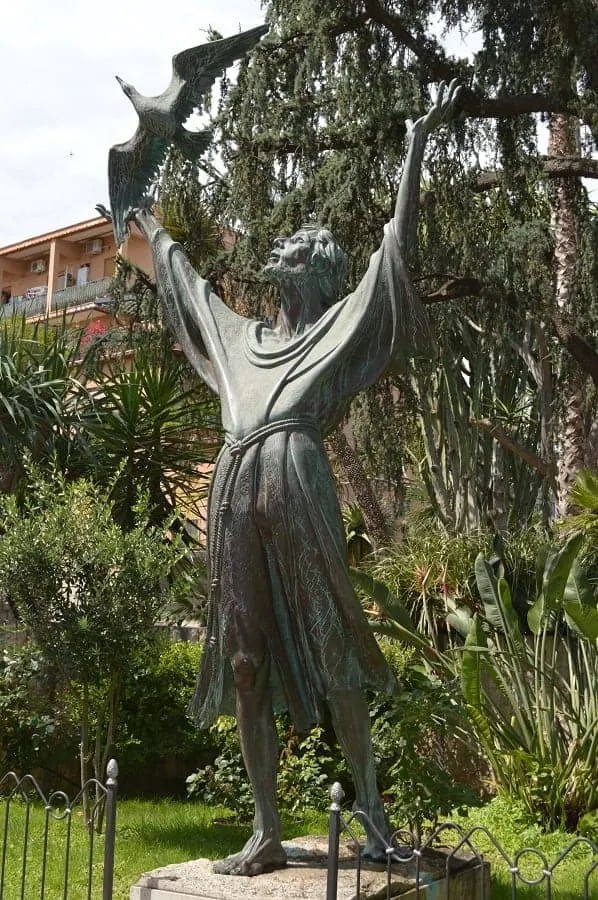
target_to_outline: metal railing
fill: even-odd
[[[89,282],[85,285],[76,285],[53,291],[51,299],[51,308],[49,312],[53,312],[93,302],[108,295],[113,281],[112,277],[106,277],[98,280]],[[47,306],[47,294],[41,294],[29,298],[25,295],[21,297],[16,297],[0,307],[0,318],[8,318],[13,315],[23,315],[27,318],[45,314]]]
[[[351,864],[350,897],[361,897],[365,872],[360,843],[352,827],[353,823],[369,827],[385,848],[384,876],[377,875],[385,884],[376,883],[376,897],[393,898],[397,893],[397,879],[410,880],[410,897],[420,900],[433,896],[428,892],[432,883],[437,882],[433,895],[438,900],[448,900],[453,896],[466,896],[472,900],[490,900],[489,867],[479,846],[482,836],[492,849],[492,867],[504,866],[508,873],[512,900],[517,900],[519,886],[543,886],[546,900],[553,899],[553,876],[556,869],[569,858],[578,847],[585,846],[592,856],[587,868],[580,876],[584,884],[570,886],[580,900],[592,900],[598,897],[598,846],[585,836],[574,839],[552,862],[538,848],[524,847],[511,856],[485,826],[476,825],[466,830],[456,823],[448,822],[437,825],[423,840],[407,828],[397,829],[389,838],[382,835],[364,812],[356,809],[345,817],[341,806],[344,795],[341,785],[335,782],[331,790],[331,805],[329,809],[329,843],[326,900],[339,900],[340,839],[343,834],[349,838],[354,860]],[[451,884],[453,878],[466,876],[469,880],[464,892],[453,894]],[[435,872],[431,874],[428,862],[430,856],[436,856]],[[379,874],[383,868],[378,864],[375,868]],[[348,870],[343,863],[343,877]],[[532,872],[533,861],[537,872]]]
[[[47,798],[35,778],[29,774],[19,778],[14,772],[7,773],[0,781],[0,811],[4,805],[0,830],[0,900],[47,900],[59,896],[64,900],[82,900],[100,896],[97,892],[93,893],[95,871],[98,867],[97,861],[95,824],[105,815],[101,891],[101,900],[113,900],[113,890],[118,767],[115,760],[108,762],[106,785],[91,778],[71,801],[64,791],[53,791]],[[76,895],[71,893],[72,859],[72,820],[84,806],[84,797],[90,801],[90,822],[86,832],[86,867],[81,888],[82,866],[78,865],[75,873],[78,883]],[[52,875],[53,887],[48,886]]]
[[[93,281],[81,286],[76,285],[59,290],[54,291],[52,295],[52,311],[85,304],[107,296],[113,281],[111,277],[107,277],[96,281]]]

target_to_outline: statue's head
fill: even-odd
[[[297,232],[290,237],[278,237],[273,242],[271,252],[263,271],[264,276],[270,281],[283,287],[286,283],[294,282],[300,290],[309,283],[312,290],[315,281],[320,292],[323,307],[327,308],[341,298],[345,289],[347,277],[347,262],[345,254],[330,231],[312,223],[301,226]]]

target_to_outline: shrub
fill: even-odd
[[[29,646],[19,649],[3,650],[0,656],[0,775],[9,770],[24,774],[39,765],[39,757],[50,755],[52,743],[60,724],[56,716],[56,704],[52,702],[51,677],[39,651]]]
[[[103,779],[116,728],[117,699],[122,679],[132,655],[155,639],[155,623],[161,608],[177,584],[176,579],[167,580],[182,553],[178,544],[165,541],[164,531],[150,525],[150,509],[140,498],[134,510],[134,525],[126,532],[113,520],[113,504],[92,483],[82,480],[68,483],[57,473],[50,480],[37,476],[21,506],[14,497],[5,497],[0,546],[0,582],[2,595],[8,594],[46,662],[80,700],[70,705],[77,710],[80,730],[80,785],[87,780],[90,759],[97,780]],[[83,800],[87,820],[87,797]]]
[[[187,710],[194,687],[202,649],[198,644],[158,642],[150,645],[141,653],[133,654],[124,670],[117,717],[120,724],[112,750],[119,763],[121,789],[129,794],[134,791],[160,794],[184,791],[184,774],[193,763],[205,765],[213,760],[218,750],[209,732],[197,728]],[[44,661],[40,652],[30,644],[19,650],[4,650],[0,656],[0,773],[10,769],[23,773],[32,769],[64,775],[67,781],[74,777],[76,757],[78,753],[79,689],[64,682]],[[95,687],[89,693],[95,707]]]
[[[456,687],[426,675],[416,667],[402,671],[402,689],[396,697],[375,700],[371,707],[372,721],[372,737],[377,766],[378,782],[393,825],[402,826],[407,824],[412,831],[421,833],[425,822],[436,822],[439,818],[449,816],[452,810],[477,802],[478,797],[474,788],[464,784],[447,772],[448,754],[454,754],[456,745],[455,734],[462,731],[462,740],[468,740],[463,728],[465,716]]]
[[[253,809],[253,796],[243,761],[235,719],[228,716],[220,716],[208,731],[218,748],[218,753],[213,762],[188,776],[186,782],[189,799],[196,799],[208,805],[225,806],[233,812],[243,821],[250,821]]]
[[[201,655],[201,645],[182,642],[173,643],[161,642],[134,658],[124,677],[121,691],[119,718],[121,725],[115,747],[125,786],[127,773],[145,772],[166,757],[172,756],[205,765],[218,752],[213,738],[208,731],[198,729],[187,710],[195,686]]]
[[[527,603],[527,627],[533,635],[526,637],[508,585],[480,555],[476,563],[476,576],[485,611],[474,616],[469,625],[461,663],[461,686],[471,719],[491,765],[499,788],[518,798],[543,827],[575,827],[580,817],[598,807],[598,772],[596,714],[598,703],[596,675],[598,668],[598,613],[595,590],[577,559],[585,536],[579,532],[544,556],[539,573],[539,594]]]
[[[440,529],[428,526],[411,531],[407,539],[395,550],[388,551],[364,561],[364,568],[393,594],[409,612],[416,627],[422,635],[429,636],[436,647],[444,648],[447,642],[446,616],[462,605],[474,610],[480,609],[481,602],[474,574],[475,559],[480,552],[500,560],[505,574],[512,586],[515,606],[519,607],[535,589],[536,559],[542,547],[547,546],[547,536],[542,530],[533,528],[522,529],[503,537],[494,537],[488,532],[482,531],[461,535],[448,535]]]
[[[336,742],[329,743],[324,728],[317,726],[304,736],[298,736],[287,715],[277,717],[277,731],[279,740],[278,789],[280,808],[295,813],[307,808],[325,809],[329,802],[329,789],[332,783],[346,771],[346,766]],[[218,754],[211,764],[190,775],[187,779],[188,796],[210,805],[223,805],[235,813],[241,820],[248,821],[253,813],[253,796],[242,758],[235,719],[222,715],[209,730],[218,747]]]

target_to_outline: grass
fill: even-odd
[[[198,803],[168,800],[145,801],[123,799],[118,802],[114,896],[114,900],[128,900],[130,888],[143,873],[159,867],[202,857],[217,859],[240,848],[250,835],[250,825],[237,825],[224,808],[209,808]],[[25,808],[13,802],[11,808],[3,900],[20,900],[22,851],[25,820]],[[87,897],[87,882],[89,842],[79,813],[73,812],[68,900],[82,900]],[[63,900],[65,863],[66,821],[51,823],[45,896],[46,900]],[[44,813],[42,807],[32,807],[29,829],[30,860],[27,865],[25,899],[30,900],[39,897],[41,875],[39,861],[42,846]],[[298,820],[283,816],[284,835],[286,839],[308,834],[325,833],[328,819],[325,814],[307,812]],[[101,881],[103,840],[101,836],[95,840],[93,871],[92,897],[97,900],[101,897]],[[4,832],[4,816],[0,820],[0,842]]]
[[[555,866],[559,857],[575,839],[575,835],[560,831],[545,833],[536,825],[531,825],[522,808],[512,801],[502,797],[497,797],[485,806],[470,810],[469,814],[455,819],[466,831],[477,825],[487,828],[511,860],[523,848],[534,848],[537,853],[528,853],[520,856],[518,863],[522,876],[530,882],[542,877],[544,862],[538,854],[543,855],[548,867],[555,867],[552,879],[552,894],[548,895],[546,880],[535,886],[525,886],[521,880],[517,879],[517,900],[545,900],[549,895],[555,900],[581,900],[584,895],[584,877],[594,862],[598,861],[587,844],[578,844]],[[508,864],[497,849],[483,833],[479,832],[472,836],[474,846],[491,863],[491,900],[512,900],[511,876]],[[598,866],[589,878],[589,897],[598,899]]]
[[[130,887],[142,873],[166,865],[200,857],[219,858],[241,847],[249,835],[251,827],[237,824],[224,809],[171,800],[142,801],[123,799],[118,803],[114,900],[128,900]],[[550,866],[574,838],[563,832],[544,834],[535,826],[530,827],[518,806],[497,798],[481,809],[472,809],[467,817],[460,817],[459,822],[466,829],[478,824],[488,828],[511,858],[523,847],[532,846],[544,854]],[[583,878],[592,861],[591,854],[584,847],[577,847],[555,869],[552,888],[552,900],[579,900],[583,895]],[[2,900],[19,900],[24,809],[13,804],[10,821],[5,892]],[[86,896],[88,841],[79,816],[73,814],[72,845],[68,899],[83,900]],[[53,822],[51,831],[46,900],[63,900],[65,822]],[[512,897],[508,867],[494,847],[481,833],[473,838],[476,847],[492,864],[492,900],[508,900]],[[39,869],[34,865],[41,846],[44,811],[38,807],[31,810],[31,860],[29,864],[25,896],[29,900],[39,897]],[[284,837],[288,839],[305,834],[327,833],[327,816],[321,813],[307,812],[299,819],[284,818]],[[95,847],[93,899],[101,897],[101,875],[103,840],[100,836]],[[518,883],[517,900],[539,900],[547,896],[545,883],[533,888]],[[543,865],[538,858],[529,855],[519,861],[523,872],[529,880],[541,874]],[[590,896],[598,899],[598,868],[590,881]],[[0,820],[0,839],[4,828],[2,816]]]

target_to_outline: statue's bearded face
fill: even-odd
[[[271,251],[262,273],[271,281],[280,281],[288,279],[304,279],[312,273],[312,257],[315,243],[314,236],[305,229],[301,229],[290,237],[278,237],[273,242]]]

